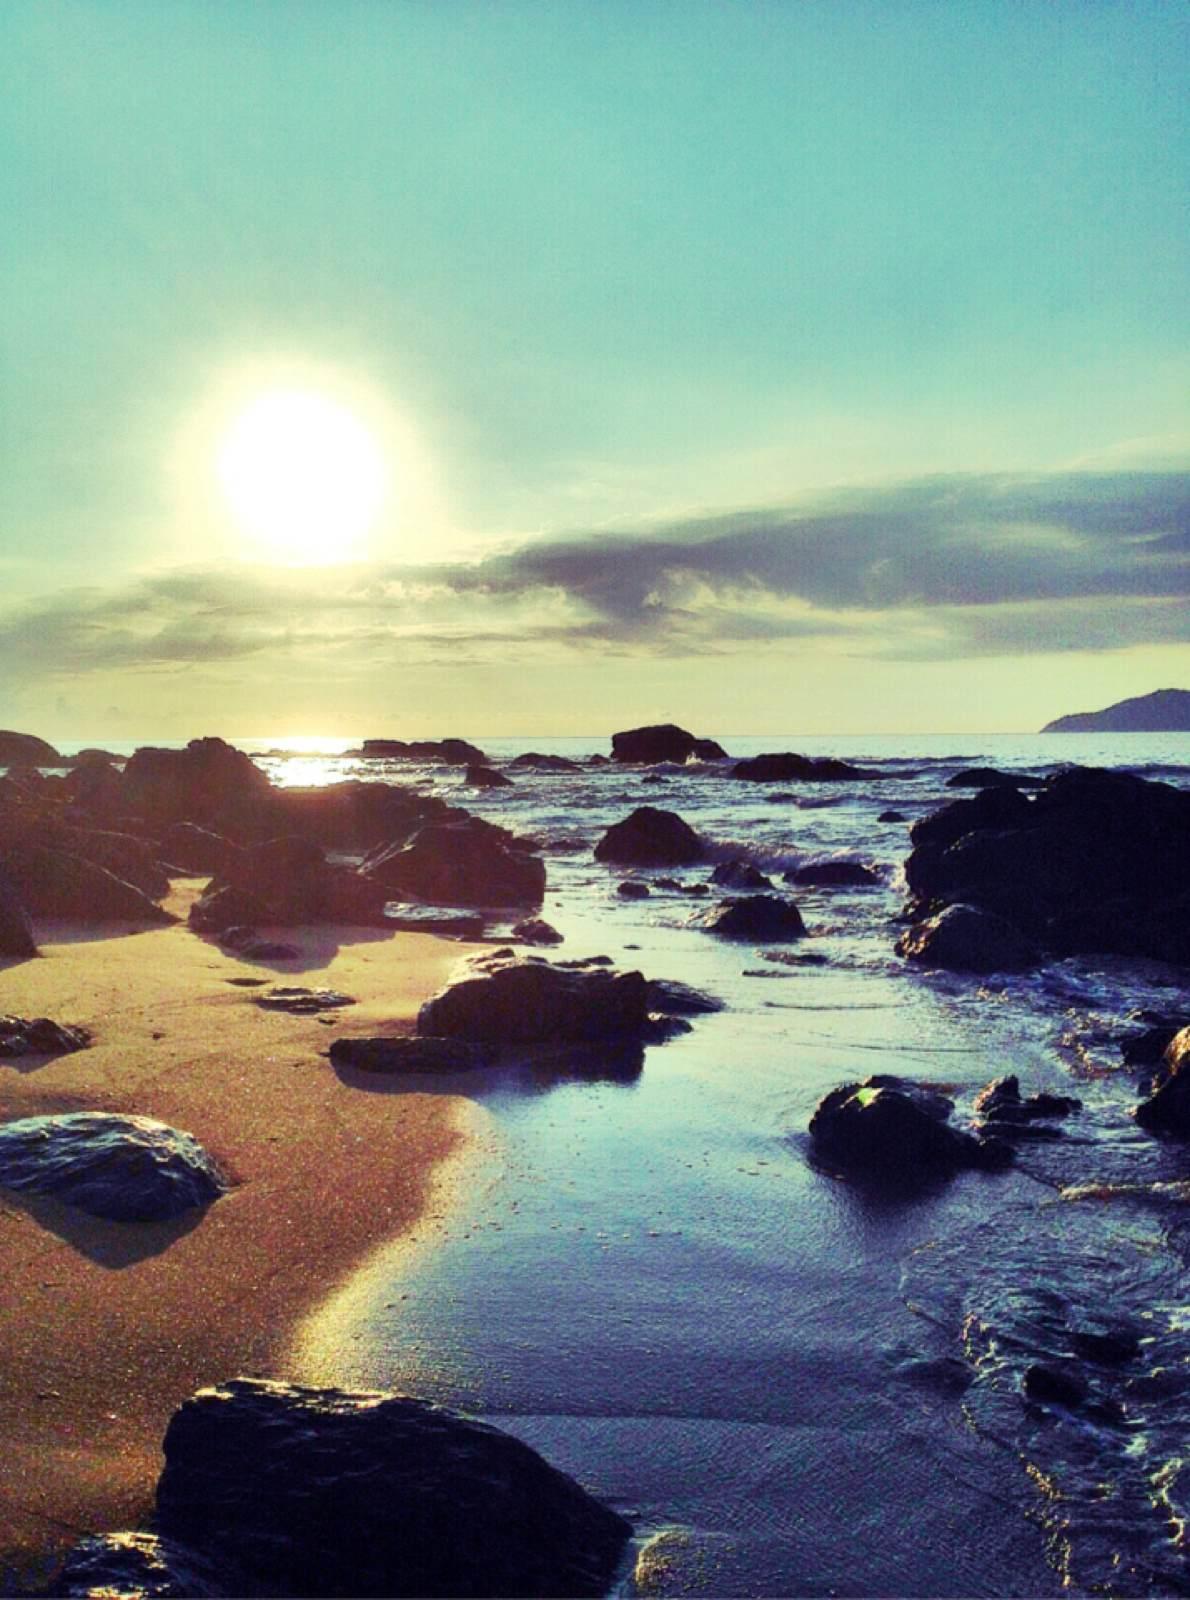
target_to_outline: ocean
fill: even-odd
[[[712,765],[516,774],[513,789],[469,790],[459,768],[346,758],[344,745],[246,744],[279,784],[364,776],[412,784],[541,841],[549,880],[542,915],[565,936],[557,957],[611,956],[617,967],[698,985],[725,1003],[685,1035],[648,1050],[639,1075],[577,1078],[544,1069],[452,1078],[434,1086],[469,1098],[472,1139],[413,1239],[380,1251],[300,1331],[291,1377],[404,1391],[468,1410],[518,1434],[630,1517],[638,1531],[620,1592],[653,1595],[1133,1595],[1190,1593],[1183,1520],[1190,1506],[1190,1318],[1185,1291],[1190,1189],[1186,1148],[1152,1139],[1130,1120],[1137,1087],[1117,1048],[1131,1011],[1186,1008],[1190,974],[1152,962],[1081,956],[995,980],[917,970],[895,955],[909,823],[956,796],[945,781],[963,766],[986,765],[1043,776],[1069,763],[1115,767],[1190,788],[1190,735],[719,739],[734,757],[787,748],[873,767],[878,781],[761,785],[729,781]],[[1062,1141],[1024,1146],[1010,1173],[969,1173],[908,1199],[882,1199],[815,1168],[805,1130],[827,1090],[880,1070],[945,1086],[962,1120],[979,1088],[1001,1073],[1084,1101]],[[715,860],[747,857],[798,902],[810,936],[794,946],[748,947],[709,938],[700,924],[720,895],[691,896],[708,866],[627,873],[596,863],[591,849],[608,825],[643,803],[674,809],[712,842]],[[1027,1404],[1020,1380],[1030,1362],[1070,1356],[1070,1327],[1099,1316],[1140,1327],[1140,1355],[1120,1368],[1085,1364],[1094,1404],[1073,1412]],[[860,860],[878,869],[878,888],[792,890],[779,882],[784,869],[823,859]],[[580,759],[610,750],[608,739],[506,740],[472,736],[497,764],[529,748]],[[678,880],[636,901],[615,893],[623,876]]]

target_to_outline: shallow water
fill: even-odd
[[[477,1411],[515,1431],[632,1517],[640,1531],[626,1590],[662,1594],[924,1595],[1188,1592],[1181,1528],[1190,1475],[1182,1466],[1190,1425],[1190,1316],[1183,1310],[1187,1156],[1140,1133],[1127,1115],[1136,1091],[1115,1044],[1131,1008],[1186,1005],[1185,975],[1150,964],[1087,957],[1001,982],[916,972],[893,955],[909,827],[875,820],[890,806],[912,820],[956,795],[944,783],[961,766],[988,764],[1041,774],[1066,761],[1119,766],[1190,785],[1190,735],[965,740],[722,740],[735,756],[791,748],[876,765],[882,777],[851,784],[744,785],[705,767],[623,771],[518,775],[514,790],[473,791],[442,766],[362,763],[306,754],[261,760],[283,782],[378,773],[431,790],[543,841],[550,882],[543,915],[566,935],[561,957],[596,955],[711,990],[728,1008],[646,1056],[639,1076],[577,1081],[540,1072],[453,1079],[442,1088],[476,1096],[479,1139],[456,1204],[425,1220],[422,1250],[383,1251],[304,1330],[295,1376],[405,1390]],[[907,1201],[881,1201],[814,1168],[804,1132],[818,1099],[837,1083],[886,1070],[948,1086],[964,1117],[979,1086],[1011,1070],[1023,1087],[1078,1094],[1085,1103],[1061,1143],[1027,1146],[1009,1175],[971,1174]],[[638,902],[614,894],[621,876],[705,881],[707,867],[627,874],[594,863],[590,849],[605,827],[639,803],[674,808],[714,841],[719,860],[741,853],[777,875],[803,861],[847,857],[878,866],[881,888],[794,891],[811,938],[777,950],[722,944],[698,928],[719,897],[658,890]],[[1119,1369],[1081,1360],[1092,1403],[1077,1413],[1024,1401],[1020,1383],[1030,1363],[1072,1361],[1071,1330],[1090,1315],[1106,1315],[1140,1329],[1139,1353]],[[532,741],[534,747],[580,757],[609,748],[605,740]],[[497,762],[524,743],[479,740]]]

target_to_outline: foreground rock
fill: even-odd
[[[705,925],[705,931],[721,937],[756,942],[791,942],[805,936],[807,932],[799,911],[794,903],[775,896],[760,894],[724,901]]]
[[[491,1058],[490,1050],[467,1040],[455,1038],[392,1036],[336,1039],[330,1046],[329,1057],[333,1065],[371,1073],[449,1073],[474,1070],[485,1065]]]
[[[238,819],[246,825],[272,788],[266,774],[245,754],[218,738],[192,739],[184,750],[145,747],[137,750],[126,764],[121,781],[120,799],[123,810],[163,827],[176,822],[189,821],[208,825],[220,819]]]
[[[966,903],[1005,917],[1027,938],[1053,954],[1100,953],[1148,957],[1190,965],[1190,793],[1123,773],[1073,767],[1048,779],[1032,799],[1012,789],[984,789],[969,800],[957,801],[915,824],[910,832],[914,848],[905,866],[916,915],[927,915],[945,904]]]
[[[23,845],[7,850],[0,861],[0,867],[11,881],[24,907],[33,918],[59,918],[84,922],[127,921],[162,924],[176,920],[139,889],[95,863],[69,853],[33,845]]]
[[[464,817],[457,820],[431,823],[418,830],[409,843],[379,851],[363,863],[363,873],[393,895],[439,904],[474,906],[539,906],[544,896],[546,877],[544,862],[526,850],[505,830],[475,817]]]
[[[26,1019],[11,1015],[0,1015],[0,1058],[17,1058],[32,1054],[61,1055],[87,1048],[91,1041],[89,1033],[81,1028],[57,1023],[46,1017]]]
[[[571,969],[533,960],[507,962],[456,983],[425,1003],[418,1014],[418,1034],[463,1039],[493,1045],[527,1045],[557,1042],[585,1042],[607,1038],[644,1037],[650,1030],[648,987],[640,972],[618,973],[600,969]]]
[[[257,1380],[238,1379],[198,1393],[174,1414],[164,1438],[165,1467],[157,1488],[157,1523],[162,1534],[200,1549],[210,1561],[230,1561],[258,1592],[298,1596],[598,1596],[608,1591],[631,1526],[517,1439],[498,1430],[403,1396],[300,1388]]]
[[[727,759],[726,753],[716,741],[696,737],[675,724],[648,726],[612,734],[612,761],[620,763],[655,765],[661,763],[683,764],[691,760],[710,761]]]
[[[0,766],[8,767],[23,766],[48,766],[55,767],[63,765],[63,759],[57,750],[46,741],[35,736],[0,729]]]
[[[981,1140],[948,1124],[954,1103],[942,1094],[891,1075],[875,1075],[859,1083],[846,1084],[830,1092],[818,1105],[808,1128],[818,1157],[858,1176],[909,1187],[968,1168],[996,1169],[1012,1162],[1011,1149],[996,1140]]]
[[[795,781],[836,781],[883,776],[835,758],[812,758],[792,752],[764,754],[738,762],[731,770],[730,777],[753,782]]]
[[[151,1533],[137,1531],[102,1535],[84,1539],[71,1550],[50,1591],[57,1600],[216,1600],[244,1590],[244,1579],[186,1546]]]
[[[1190,1026],[1179,1031],[1167,1045],[1154,1080],[1151,1095],[1136,1108],[1135,1120],[1149,1131],[1168,1133],[1182,1138],[1190,1137]]]
[[[594,855],[597,860],[627,865],[670,866],[693,864],[705,860],[706,848],[698,835],[677,813],[652,807],[638,807],[626,818],[610,827],[595,847]]]
[[[130,1222],[166,1220],[195,1207],[206,1206],[224,1192],[228,1185],[212,1159],[193,1136],[146,1117],[96,1112],[80,1112],[27,1118],[0,1126],[0,1186],[48,1195],[97,1217]]]
[[[384,926],[387,895],[383,886],[352,868],[327,861],[322,848],[308,838],[284,836],[226,854],[224,864],[190,914],[191,925],[209,930],[213,922],[224,927],[246,923],[293,925],[324,922],[374,926]]]
[[[922,965],[953,970],[983,973],[1023,971],[1037,964],[1041,958],[1041,952],[1004,918],[975,907],[960,904],[948,906],[937,916],[917,923],[899,938],[896,945],[897,953]]]
[[[38,952],[30,920],[15,886],[6,873],[0,870],[0,959],[26,959],[37,956]]]

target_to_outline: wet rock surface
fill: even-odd
[[[724,1010],[723,1003],[714,996],[677,980],[653,979],[647,982],[647,1001],[650,1011],[664,1013],[677,1016],[710,1014]]]
[[[718,886],[742,891],[767,890],[772,888],[771,880],[753,863],[739,858],[726,862],[720,863],[711,874],[710,882]]]
[[[637,808],[626,818],[610,827],[595,846],[594,855],[597,860],[625,865],[674,866],[697,863],[705,859],[705,847],[698,835],[676,812],[646,806]]]
[[[447,1073],[476,1070],[491,1060],[491,1050],[464,1039],[417,1036],[379,1036],[375,1037],[337,1039],[330,1045],[329,1056],[333,1065],[370,1073]]]
[[[1038,1119],[1064,1118],[1081,1109],[1083,1103],[1076,1098],[1045,1093],[1022,1097],[1017,1075],[1008,1075],[995,1080],[979,1092],[974,1103],[975,1114],[985,1120],[1006,1123],[1025,1123]]]
[[[713,761],[727,759],[726,752],[714,740],[698,738],[676,725],[666,724],[648,726],[616,733],[612,737],[612,761],[619,763],[652,765],[662,763],[683,764],[690,760]]]
[[[148,1532],[134,1531],[100,1535],[84,1539],[70,1551],[50,1590],[54,1600],[213,1600],[246,1592],[243,1577],[233,1572],[229,1565],[219,1566],[192,1548]]]
[[[498,1046],[529,1045],[562,1041],[585,1042],[602,1038],[644,1035],[649,1025],[648,985],[640,972],[618,973],[601,968],[576,969],[550,965],[539,961],[513,961],[498,964],[449,987],[422,1005],[417,1023],[418,1034],[466,1039]]]
[[[130,1222],[165,1220],[215,1201],[228,1185],[213,1160],[192,1135],[146,1117],[97,1112],[80,1112],[23,1119],[0,1126],[0,1186],[48,1195],[97,1217]]]
[[[1179,1031],[1168,1043],[1153,1081],[1151,1094],[1136,1107],[1135,1116],[1137,1123],[1149,1131],[1169,1134],[1184,1138],[1190,1137],[1190,1026]]]
[[[523,943],[534,945],[554,945],[564,942],[563,935],[549,923],[539,918],[521,920],[514,924],[510,931],[511,937]]]
[[[896,944],[897,953],[919,964],[953,970],[983,973],[1024,971],[1041,961],[1041,952],[1004,918],[973,906],[956,904],[947,907],[937,915],[918,923],[901,935]]]
[[[843,861],[825,861],[806,864],[783,874],[785,881],[799,885],[821,887],[862,887],[879,886],[882,880],[877,872],[862,863]]]
[[[861,1082],[848,1083],[832,1091],[819,1103],[808,1128],[817,1157],[856,1176],[910,1188],[966,1168],[993,1169],[1010,1164],[1012,1152],[999,1141],[981,1140],[948,1124],[954,1103],[943,1094],[891,1075],[875,1075]]]
[[[616,893],[620,898],[642,900],[651,896],[650,886],[644,881],[637,879],[626,879],[617,884]]]
[[[789,942],[805,936],[807,931],[797,906],[792,902],[776,896],[755,895],[746,898],[730,899],[720,905],[705,925],[705,931],[719,937],[757,942]]]
[[[71,1053],[86,1048],[91,1042],[89,1033],[81,1028],[57,1023],[45,1017],[28,1020],[16,1016],[0,1014],[0,1057],[14,1058],[32,1054],[57,1055]]]
[[[157,1488],[157,1521],[162,1534],[195,1546],[216,1562],[228,1557],[258,1591],[295,1596],[596,1596],[606,1593],[632,1528],[519,1440],[498,1430],[403,1396],[301,1388],[258,1380],[238,1379],[195,1395],[174,1414],[164,1439],[165,1467]]]

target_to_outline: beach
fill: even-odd
[[[90,1048],[66,1056],[17,1058],[0,1073],[0,1120],[73,1110],[139,1112],[195,1134],[233,1184],[217,1204],[166,1223],[129,1225],[92,1218],[55,1202],[6,1190],[0,1203],[0,1337],[5,1353],[0,1383],[6,1449],[0,1454],[0,1572],[27,1582],[45,1574],[46,1559],[89,1531],[140,1526],[151,1509],[162,1436],[173,1409],[198,1387],[239,1374],[277,1375],[295,1324],[368,1253],[410,1229],[427,1203],[432,1179],[482,1116],[466,1100],[443,1094],[374,1095],[343,1083],[321,1052],[341,1032],[407,1032],[419,1003],[442,983],[460,947],[427,935],[338,927],[285,929],[304,957],[272,967],[254,966],[193,935],[184,922],[148,931],[47,924],[39,929],[42,955],[0,973],[4,1010],[82,1025],[94,1035]],[[335,988],[356,998],[328,1028],[315,1017],[261,1010],[243,978]],[[178,878],[165,905],[182,918],[202,883]]]

